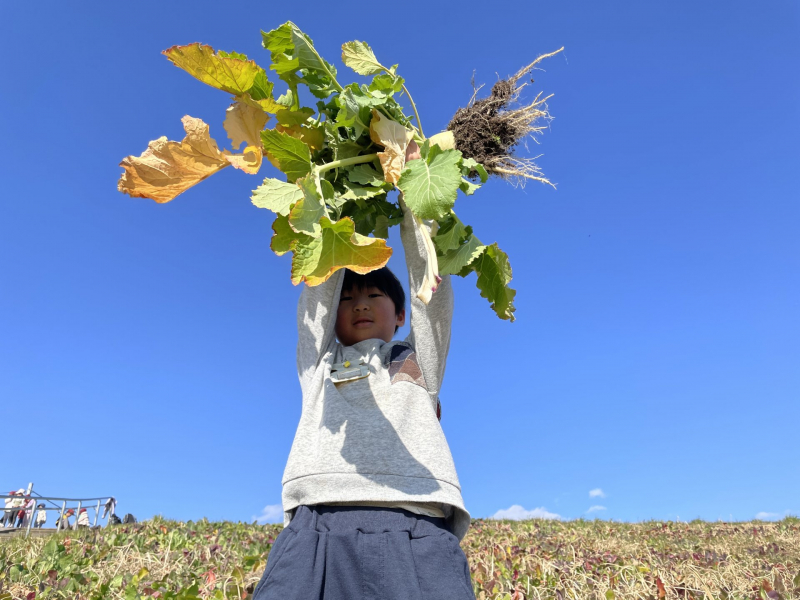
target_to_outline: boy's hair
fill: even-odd
[[[363,275],[346,269],[342,291],[354,289],[361,290],[368,287],[374,287],[389,297],[394,303],[396,316],[398,315],[405,309],[405,293],[400,282],[391,270],[387,266]]]

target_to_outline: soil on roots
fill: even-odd
[[[491,94],[488,98],[478,100],[467,107],[458,109],[447,128],[453,132],[457,149],[467,156],[486,166],[492,165],[508,156],[514,148],[527,134],[527,128],[507,118],[508,112],[500,112],[510,104],[515,86],[508,80],[500,80],[493,86]]]
[[[541,60],[559,52],[563,49],[541,56],[513,76],[495,83],[488,97],[478,100],[472,99],[467,107],[458,109],[446,128],[453,133],[456,148],[466,157],[472,158],[483,165],[490,172],[504,177],[533,179],[548,183],[531,159],[513,157],[514,148],[527,137],[543,130],[550,118],[545,102],[550,97],[542,98],[539,94],[530,104],[519,105],[520,92],[527,82],[520,84],[520,80]]]

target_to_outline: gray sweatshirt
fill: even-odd
[[[339,270],[322,285],[303,288],[298,307],[298,373],[302,390],[302,413],[283,477],[282,499],[286,525],[297,506],[332,503],[441,504],[451,509],[450,523],[454,534],[461,540],[468,530],[470,517],[464,506],[452,456],[437,416],[438,398],[450,340],[453,299],[449,276],[445,276],[427,306],[415,297],[425,273],[424,242],[420,233],[414,228],[411,213],[407,210],[400,230],[409,272],[411,304],[411,334],[403,341],[366,340],[345,347],[336,340],[334,329],[344,270]],[[369,377],[345,382],[334,382],[330,376],[333,364],[346,362],[368,365]]]

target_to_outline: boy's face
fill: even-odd
[[[356,289],[342,290],[338,308],[335,329],[336,336],[343,345],[350,346],[358,342],[369,339],[381,339],[386,342],[392,341],[396,327],[402,326],[405,321],[405,309],[401,310],[400,315],[396,314],[394,303],[390,297],[374,287],[366,287],[360,290]]]

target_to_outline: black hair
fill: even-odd
[[[394,302],[396,316],[399,316],[405,307],[405,293],[400,282],[391,270],[387,266],[362,275],[346,269],[344,280],[342,287],[343,291],[352,289],[363,290],[364,288],[373,287],[385,294]]]

